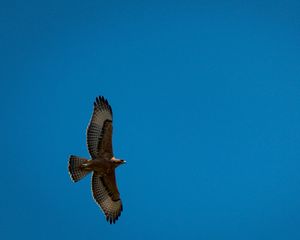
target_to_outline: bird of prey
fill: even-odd
[[[91,159],[88,159],[71,155],[68,164],[68,168],[71,179],[75,182],[79,181],[88,174],[92,172],[92,179],[91,181],[93,197],[102,210],[106,217],[106,219],[110,224],[116,222],[120,215],[123,209],[122,204],[116,182],[115,172],[115,168],[126,162],[120,159],[116,159],[113,154],[112,141],[112,122],[113,118],[112,109],[107,100],[102,96],[95,99],[93,113],[87,129],[87,144]]]

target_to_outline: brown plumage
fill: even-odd
[[[104,97],[101,96],[96,98],[94,105],[94,110],[89,124],[87,130],[87,145],[91,158],[90,160],[70,155],[68,169],[72,180],[76,182],[85,177],[88,173],[93,172],[92,177],[92,192],[95,200],[102,210],[106,217],[106,220],[110,223],[114,223],[119,217],[123,209],[122,203],[116,182],[115,172],[115,168],[124,163],[124,160],[116,159],[113,154],[112,141],[112,124],[113,116],[111,107],[108,102]]]

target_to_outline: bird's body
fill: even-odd
[[[106,216],[107,221],[114,224],[120,215],[123,208],[116,182],[115,173],[115,168],[124,163],[124,160],[117,159],[113,156],[112,143],[112,110],[107,100],[102,97],[97,97],[94,106],[94,111],[87,130],[87,143],[89,152],[91,156],[90,160],[72,155],[70,156],[68,168],[71,178],[75,183],[91,172],[93,172],[92,179],[92,190],[94,199],[99,205]]]
[[[91,160],[86,163],[82,164],[82,168],[87,171],[92,171],[96,172],[100,175],[103,176],[114,170],[112,163],[111,164],[110,160],[103,160],[97,159],[95,160]]]
[[[118,163],[114,160],[107,158],[103,157],[103,158],[92,159],[82,165],[83,170],[89,171],[93,171],[102,176],[104,176],[113,172],[118,165]]]

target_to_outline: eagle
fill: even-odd
[[[72,155],[69,157],[68,166],[69,174],[73,182],[77,182],[90,173],[92,173],[92,177],[91,181],[93,198],[102,210],[106,217],[106,219],[110,224],[115,223],[120,216],[123,209],[122,203],[116,182],[115,169],[126,162],[125,160],[114,158],[112,143],[113,116],[112,109],[107,100],[102,96],[100,96],[95,99],[93,113],[87,129],[87,144],[89,153],[91,158],[89,159],[84,158]]]

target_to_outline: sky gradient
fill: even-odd
[[[1,1],[0,14],[0,84],[2,172],[0,176],[1,197],[0,214],[1,239],[135,239],[250,239],[300,239],[300,109],[300,1],[78,1]],[[109,225],[92,198],[89,177],[75,184],[71,182],[67,170],[67,161],[70,154],[88,157],[85,131],[91,115],[94,98],[101,94],[109,100],[114,112],[113,144],[116,157],[124,159],[128,162],[117,169],[117,180],[124,207],[121,217],[115,225]]]

